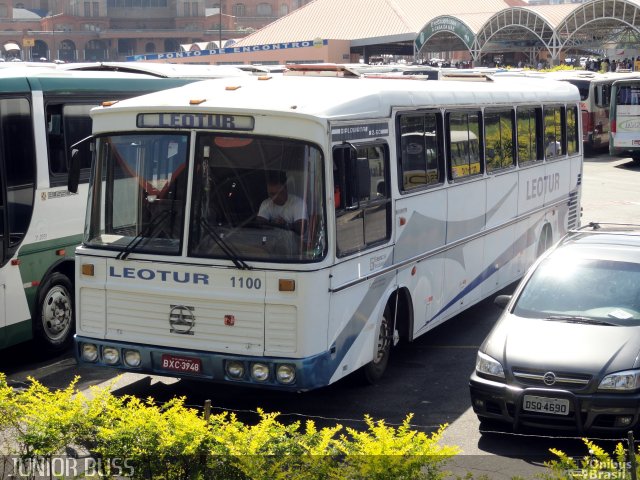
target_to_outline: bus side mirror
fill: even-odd
[[[80,157],[78,148],[73,148],[71,152],[71,158],[69,167],[68,172],[68,191],[73,193],[77,193],[78,189],[79,180],[80,174]]]
[[[85,143],[88,142],[88,151],[93,155],[95,143],[91,141],[93,136],[88,136],[70,146],[70,150],[71,154],[69,163],[67,184],[68,192],[77,193],[79,184],[81,165],[81,148],[87,149]]]

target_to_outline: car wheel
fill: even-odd
[[[381,379],[386,369],[389,359],[392,341],[391,311],[387,305],[384,312],[379,326],[377,339],[376,350],[373,360],[364,366],[361,370],[364,382],[368,384],[373,384]]]
[[[49,351],[61,351],[70,345],[74,331],[75,321],[72,284],[66,276],[60,273],[53,273],[42,284],[38,295],[37,312],[33,328],[36,341]]]

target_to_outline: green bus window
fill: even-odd
[[[485,147],[486,167],[488,173],[511,167],[515,165],[514,140],[514,129],[513,114],[511,110],[506,111],[486,111],[484,117],[485,137]]]
[[[516,115],[517,140],[518,144],[517,152],[518,158],[518,163],[521,165],[537,161],[542,159],[541,155],[538,155],[538,136],[539,109],[530,107],[518,108]]]
[[[449,166],[451,178],[458,179],[482,173],[479,143],[480,121],[480,112],[451,112],[447,114],[447,121],[448,133],[447,137],[449,150]]]

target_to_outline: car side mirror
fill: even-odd
[[[512,297],[512,295],[497,295],[494,300],[494,304],[503,309],[508,305]]]

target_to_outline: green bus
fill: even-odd
[[[35,338],[46,349],[55,351],[70,346],[74,332],[74,251],[82,237],[92,153],[87,146],[78,148],[82,167],[78,192],[72,194],[66,189],[70,146],[91,134],[90,110],[104,101],[118,100],[185,84],[195,79],[179,77],[177,72],[171,77],[142,71],[135,73],[133,66],[126,72],[108,68],[97,71],[78,71],[68,68],[17,66],[0,69],[0,349]]]

